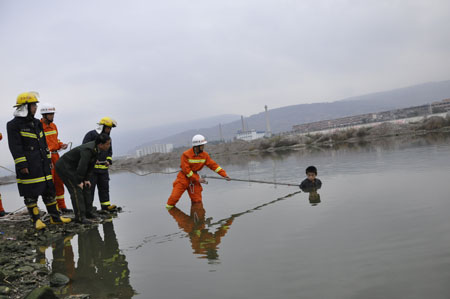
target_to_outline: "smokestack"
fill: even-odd
[[[219,130],[220,138],[220,142],[224,142],[223,134],[222,129],[221,123],[219,123]]]
[[[241,114],[241,120],[242,128],[242,132],[243,132],[247,131],[245,129],[244,121],[244,118]]]
[[[266,131],[265,136],[267,137],[271,137],[272,134],[270,124],[269,118],[268,109],[267,105],[265,105],[265,109],[266,125]]]

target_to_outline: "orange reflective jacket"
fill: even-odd
[[[181,163],[180,167],[185,176],[195,182],[199,182],[199,176],[196,172],[200,171],[205,164],[209,168],[217,173],[223,177],[226,177],[227,175],[226,171],[221,168],[214,160],[210,158],[209,154],[206,152],[199,153],[198,155],[195,155],[193,148],[192,148],[182,153],[181,159]]]
[[[58,131],[56,126],[53,122],[48,125],[45,123],[44,119],[40,119],[43,126],[44,132],[46,139],[50,152],[55,152],[60,149],[63,144],[63,142],[59,141],[58,136]]]

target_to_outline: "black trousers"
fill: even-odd
[[[58,163],[55,166],[56,171],[69,191],[70,196],[75,215],[75,220],[80,221],[86,218],[86,215],[90,215],[92,212],[92,203],[93,199],[91,195],[91,188],[85,187],[83,189],[79,187],[75,179],[77,175],[68,171]]]
[[[91,194],[93,199],[95,195],[95,188],[98,187],[98,194],[101,206],[101,208],[104,208],[110,205],[109,184],[110,179],[108,171],[96,172],[94,171],[90,181],[91,181]]]

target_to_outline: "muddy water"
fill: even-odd
[[[95,298],[104,298],[112,294],[119,298],[396,298],[450,298],[450,260],[450,143],[448,139],[437,138],[432,140],[410,141],[407,145],[394,142],[372,146],[356,146],[330,150],[315,150],[307,152],[290,152],[241,158],[223,159],[221,166],[234,178],[300,183],[304,176],[304,169],[311,164],[317,166],[323,186],[316,195],[301,193],[288,196],[300,189],[292,187],[212,180],[204,187],[203,206],[191,206],[189,199],[185,194],[175,209],[168,211],[164,207],[175,175],[158,175],[138,176],[127,172],[111,176],[112,201],[124,207],[124,212],[111,222],[46,249],[47,258],[55,269],[72,277],[74,282],[61,292],[68,293],[90,293]],[[203,174],[214,175],[210,170],[204,170]]]

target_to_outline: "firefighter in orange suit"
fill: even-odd
[[[0,217],[2,217],[6,215],[5,211],[3,207],[2,202],[1,193],[0,195]],[[0,134],[0,139],[1,141],[3,137],[1,133]]]
[[[216,263],[219,257],[218,252],[218,246],[221,242],[221,238],[225,236],[235,217],[231,217],[220,222],[220,226],[214,232],[210,232],[206,225],[208,222],[205,218],[205,212],[202,201],[191,205],[190,215],[187,215],[176,207],[169,210],[169,213],[173,216],[179,227],[185,231],[189,236],[194,254],[200,255],[200,258],[204,258],[208,259],[209,263]]]
[[[46,103],[41,105],[40,110],[42,116],[41,121],[49,150],[51,152],[52,174],[53,179],[56,191],[56,199],[59,210],[63,213],[70,213],[74,211],[67,208],[65,203],[64,194],[64,185],[62,181],[55,171],[55,164],[59,159],[59,155],[58,150],[65,149],[69,146],[58,139],[58,131],[57,127],[54,123],[54,115],[56,111],[55,107],[52,104]]]
[[[207,182],[197,174],[203,167],[205,165],[223,177],[230,179],[225,170],[220,167],[215,161],[211,159],[208,153],[203,151],[204,146],[207,142],[204,136],[200,135],[195,135],[192,140],[192,148],[184,152],[181,156],[181,164],[180,166],[181,170],[178,174],[176,179],[173,184],[173,189],[165,207],[169,209],[173,208],[179,200],[183,193],[187,190],[192,203],[201,202],[202,200],[202,188],[201,183]]]

